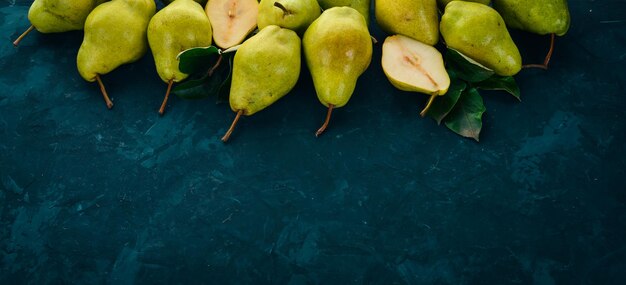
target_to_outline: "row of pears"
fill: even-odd
[[[114,107],[100,78],[121,65],[137,61],[151,49],[159,77],[167,84],[167,91],[158,113],[163,114],[173,85],[189,76],[179,70],[178,54],[190,48],[214,45],[222,49],[236,50],[229,101],[232,110],[237,114],[223,141],[228,140],[241,116],[249,116],[267,107],[290,92],[297,82],[303,57],[311,74],[318,99],[327,109],[326,119],[316,135],[320,135],[328,126],[333,110],[346,105],[355,89],[358,79],[371,64],[373,46],[369,30],[370,0],[162,0],[167,6],[157,12],[154,0],[95,0],[91,1],[55,0],[35,0],[28,12],[31,27],[14,42],[16,46],[32,30],[50,33],[84,29],[84,38],[77,55],[77,70],[86,81],[98,82],[108,109]],[[434,46],[442,40],[450,48],[502,76],[513,76],[522,69],[522,58],[506,27],[551,35],[551,48],[543,64],[530,66],[546,68],[553,50],[555,35],[565,35],[571,22],[566,0],[492,0],[397,0],[375,0],[374,5],[375,20],[379,27],[390,35],[383,43],[381,65],[391,84],[400,90],[423,93],[432,96],[422,112],[423,116],[437,97],[445,95],[450,85],[450,80],[441,54]]]

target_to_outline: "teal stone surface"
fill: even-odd
[[[1,0],[0,5],[0,259],[0,284],[548,284],[624,284],[626,277],[626,13],[625,1],[569,1],[573,23],[568,35],[558,38],[549,71],[524,69],[516,78],[522,90],[522,103],[500,92],[483,93],[487,109],[480,143],[460,137],[431,120],[418,117],[427,97],[393,89],[380,67],[381,44],[375,45],[372,67],[362,76],[350,104],[336,111],[329,129],[320,139],[313,136],[327,112],[317,100],[308,72],[304,72],[295,90],[274,105],[252,117],[243,118],[228,145],[219,141],[235,116],[226,104],[215,104],[215,100],[186,101],[173,97],[163,118],[156,114],[167,86],[158,78],[151,55],[102,77],[116,106],[107,111],[96,84],[85,82],[76,71],[75,58],[83,33],[46,34],[32,33],[15,49],[10,42],[29,26],[26,15],[31,1]],[[527,63],[542,62],[550,38],[512,32]],[[381,43],[385,35],[373,26],[372,31]]]

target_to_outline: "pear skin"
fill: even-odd
[[[463,54],[492,70],[497,74],[503,76],[512,76],[516,74],[520,71],[522,61],[521,56],[517,47],[510,36],[502,17],[491,7],[479,3],[460,1],[452,1],[447,5],[440,24],[440,29],[447,46],[458,51]]]
[[[300,74],[301,62],[301,40],[294,31],[274,25],[269,25],[244,42],[237,51],[234,58],[232,80],[229,98],[230,107],[237,115],[232,125],[222,140],[224,142],[228,141],[237,123],[242,115],[250,116],[266,108],[290,92],[297,82]]]
[[[13,43],[16,47],[20,42],[28,33],[34,29],[42,33],[57,33],[83,29],[85,21],[90,12],[98,5],[106,1],[104,0],[83,0],[79,1],[73,0],[35,0],[30,7],[28,14],[28,18],[32,26]]]
[[[324,125],[328,126],[330,114],[334,108],[342,107],[348,103],[355,89],[358,78],[365,72],[371,62],[373,46],[365,19],[358,11],[349,7],[333,7],[323,12],[321,16],[310,25],[303,37],[303,48],[307,65],[311,73],[317,96],[321,103],[329,109],[329,114]],[[325,130],[323,126],[318,132],[318,136]]]
[[[377,0],[375,3],[375,10],[376,20],[380,28],[389,34],[400,34],[422,42],[429,45],[434,45],[438,43],[439,39],[439,27],[438,12],[436,0]]]
[[[139,60],[148,51],[147,30],[149,21],[156,11],[155,1],[151,0],[113,0],[113,1],[101,4],[92,11],[86,20],[84,38],[77,55],[77,67],[80,74],[85,80],[91,82],[98,81],[109,108],[113,105],[107,95],[99,75],[107,74],[121,65]]]
[[[370,0],[318,0],[320,6],[325,10],[329,9],[333,7],[350,7],[356,10],[363,15],[365,19],[367,24],[369,25],[370,19]]]
[[[317,1],[318,0],[260,0],[259,11],[257,22],[259,30],[270,25],[275,25],[295,31],[300,35],[303,34],[311,23],[321,15],[321,9]]]
[[[453,0],[437,0],[437,3],[440,9],[443,10],[445,9],[445,6]],[[491,3],[491,0],[461,0],[463,1],[474,2],[483,4],[488,5]]]
[[[182,81],[188,77],[188,74],[182,73],[179,69],[178,53],[190,48],[211,46],[212,40],[212,29],[208,18],[202,6],[192,0],[177,0],[167,6],[154,15],[150,21],[147,34],[150,47],[154,58],[157,71],[159,76],[164,82],[168,83],[168,90],[170,91],[173,83]],[[169,97],[168,91],[159,111],[162,116]]]
[[[493,6],[501,15],[505,22],[509,27],[526,31],[542,35],[553,34],[561,36],[567,33],[570,25],[570,15],[567,2],[566,0],[494,0]]]

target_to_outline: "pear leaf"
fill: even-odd
[[[230,79],[232,71],[232,55],[222,55],[222,59],[219,65],[211,72],[206,72],[199,78],[186,81],[176,86],[172,91],[177,96],[184,99],[201,99],[213,96],[217,96],[219,100],[223,97],[224,91],[227,95],[230,87]],[[216,65],[219,57],[216,60],[207,62],[206,69],[209,70]]]
[[[188,74],[192,74],[205,71],[209,69],[213,65],[209,63],[214,61],[220,55],[220,51],[217,47],[213,46],[207,47],[201,47],[188,49],[182,52],[178,55],[179,63],[179,70],[184,73]]]
[[[484,90],[499,90],[504,91],[514,96],[517,100],[521,101],[521,92],[514,78],[510,76],[506,77],[495,75],[485,80],[474,84],[476,88]]]
[[[486,109],[482,98],[477,89],[473,88],[464,90],[453,110],[445,117],[444,122],[447,127],[454,132],[464,137],[472,138],[478,142],[482,126],[482,117]]]
[[[454,107],[457,103],[463,91],[467,88],[467,84],[463,81],[459,80],[453,80],[446,94],[438,98],[434,102],[432,106],[428,111],[427,115],[433,118],[440,125],[443,119],[452,111]]]
[[[494,71],[490,69],[485,67],[477,62],[457,51],[448,47],[446,54],[446,61],[448,69],[452,70],[459,78],[471,83],[484,81],[494,75]]]

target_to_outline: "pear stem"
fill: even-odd
[[[174,82],[173,79],[170,79],[168,83],[168,86],[164,100],[159,110],[159,115],[163,116],[165,111],[166,106],[168,101],[171,90]]]
[[[425,117],[432,106],[435,100],[438,96],[438,94],[432,94],[425,108],[421,111],[420,115],[421,117]]]
[[[212,76],[215,71],[220,65],[223,59],[223,56],[224,55],[220,54],[217,61],[209,70],[207,74],[209,77]]]
[[[28,29],[17,38],[13,43],[13,44],[16,48],[25,36],[26,37],[30,32],[34,30],[35,27],[32,24]]]
[[[523,68],[538,68],[546,70],[548,70],[548,66],[554,51],[555,39],[555,35],[553,32],[551,35],[550,46],[550,48],[544,60],[544,64],[534,64],[524,65]]]
[[[113,103],[110,99],[108,95],[104,85],[100,77],[100,75],[96,74],[96,79],[100,88],[101,92],[106,103],[107,107],[109,110],[113,108]]]
[[[234,120],[229,129],[226,133],[221,140],[225,143],[229,140],[238,122],[243,114],[243,110],[239,110]]]
[[[281,9],[285,15],[291,14],[291,13],[285,6],[278,2],[274,2],[274,6]]]
[[[332,114],[333,108],[335,107],[331,104],[328,105],[328,110],[326,118],[324,123],[316,133],[316,137],[318,137],[326,130],[329,125]]]

